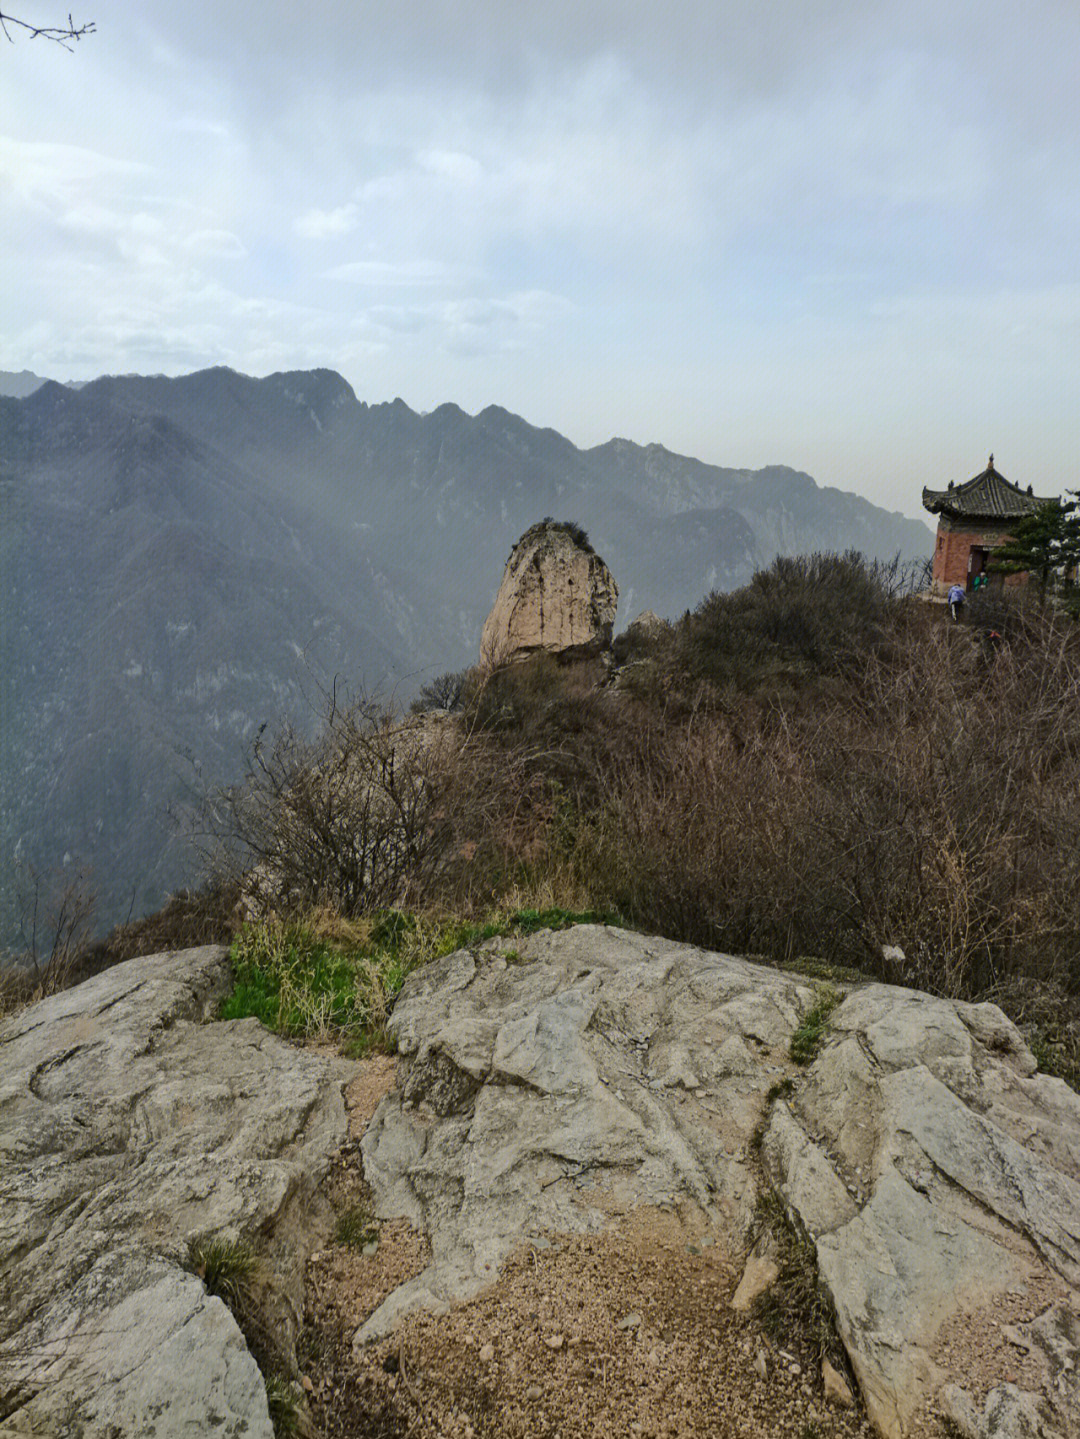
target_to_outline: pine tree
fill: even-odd
[[[1009,539],[994,550],[989,560],[989,568],[1000,574],[1017,574],[1026,572],[1034,576],[1044,597],[1054,574],[1067,573],[1080,560],[1080,518],[1077,499],[1064,501],[1052,500],[1016,523]]]

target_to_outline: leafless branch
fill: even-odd
[[[55,26],[40,26],[0,11],[0,29],[9,41],[14,43],[14,37],[10,29],[17,28],[26,32],[30,39],[41,38],[53,41],[65,49],[70,50],[71,44],[95,32],[96,27],[94,22],[86,22],[76,25],[70,12],[67,18],[67,23]]]

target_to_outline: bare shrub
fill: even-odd
[[[421,687],[418,697],[411,706],[412,712],[418,714],[434,710],[456,711],[462,708],[470,688],[472,671],[468,670],[443,673]]]
[[[439,863],[439,834],[433,810],[434,745],[419,722],[402,721],[372,699],[339,704],[336,693],[328,696],[324,730],[310,742],[287,723],[267,745],[260,734],[250,749],[244,781],[216,794],[203,807],[201,836],[215,874],[238,880],[257,912],[299,913],[326,906],[348,916],[400,902],[411,886],[423,886],[432,865]]]
[[[547,778],[536,770],[526,749],[498,746],[471,725],[450,719],[401,718],[366,697],[344,705],[329,695],[322,734],[309,742],[287,725],[267,744],[260,736],[252,746],[243,783],[210,797],[202,808],[200,841],[218,882],[239,885],[251,913],[295,917],[320,909],[348,918],[391,907],[469,906],[492,902],[511,871],[537,853],[537,838],[557,808]]]
[[[62,869],[51,877],[28,865],[22,870],[17,881],[17,902],[21,943],[0,972],[0,1013],[62,990],[69,985],[80,956],[88,944],[96,916],[96,898],[83,871],[70,875]]]
[[[892,626],[889,643],[864,656],[858,676],[841,689],[818,690],[813,707],[727,694],[723,705],[654,730],[648,748],[614,761],[600,815],[583,833],[578,858],[604,892],[593,901],[628,914],[643,925],[687,940],[789,960],[804,952],[956,996],[992,993],[1018,973],[1059,978],[1080,989],[1080,912],[1075,902],[1080,870],[1080,634],[1050,616],[986,658],[976,635],[940,626],[925,612]],[[882,946],[900,946],[907,958],[901,967],[883,961]]]

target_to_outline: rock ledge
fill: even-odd
[[[132,960],[17,1014],[0,1025],[0,1422],[0,1434],[203,1434],[272,1439],[264,1381],[228,1308],[185,1268],[188,1242],[195,1237],[258,1239],[286,1299],[296,1304],[308,1245],[320,1236],[315,1188],[344,1133],[343,1065],[300,1051],[268,1033],[256,1020],[209,1023],[231,980],[226,949],[211,947]]]

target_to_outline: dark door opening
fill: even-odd
[[[988,564],[991,551],[986,547],[977,547],[973,546],[969,552],[968,575],[968,593],[986,587],[1001,589],[1004,576],[989,569]]]

